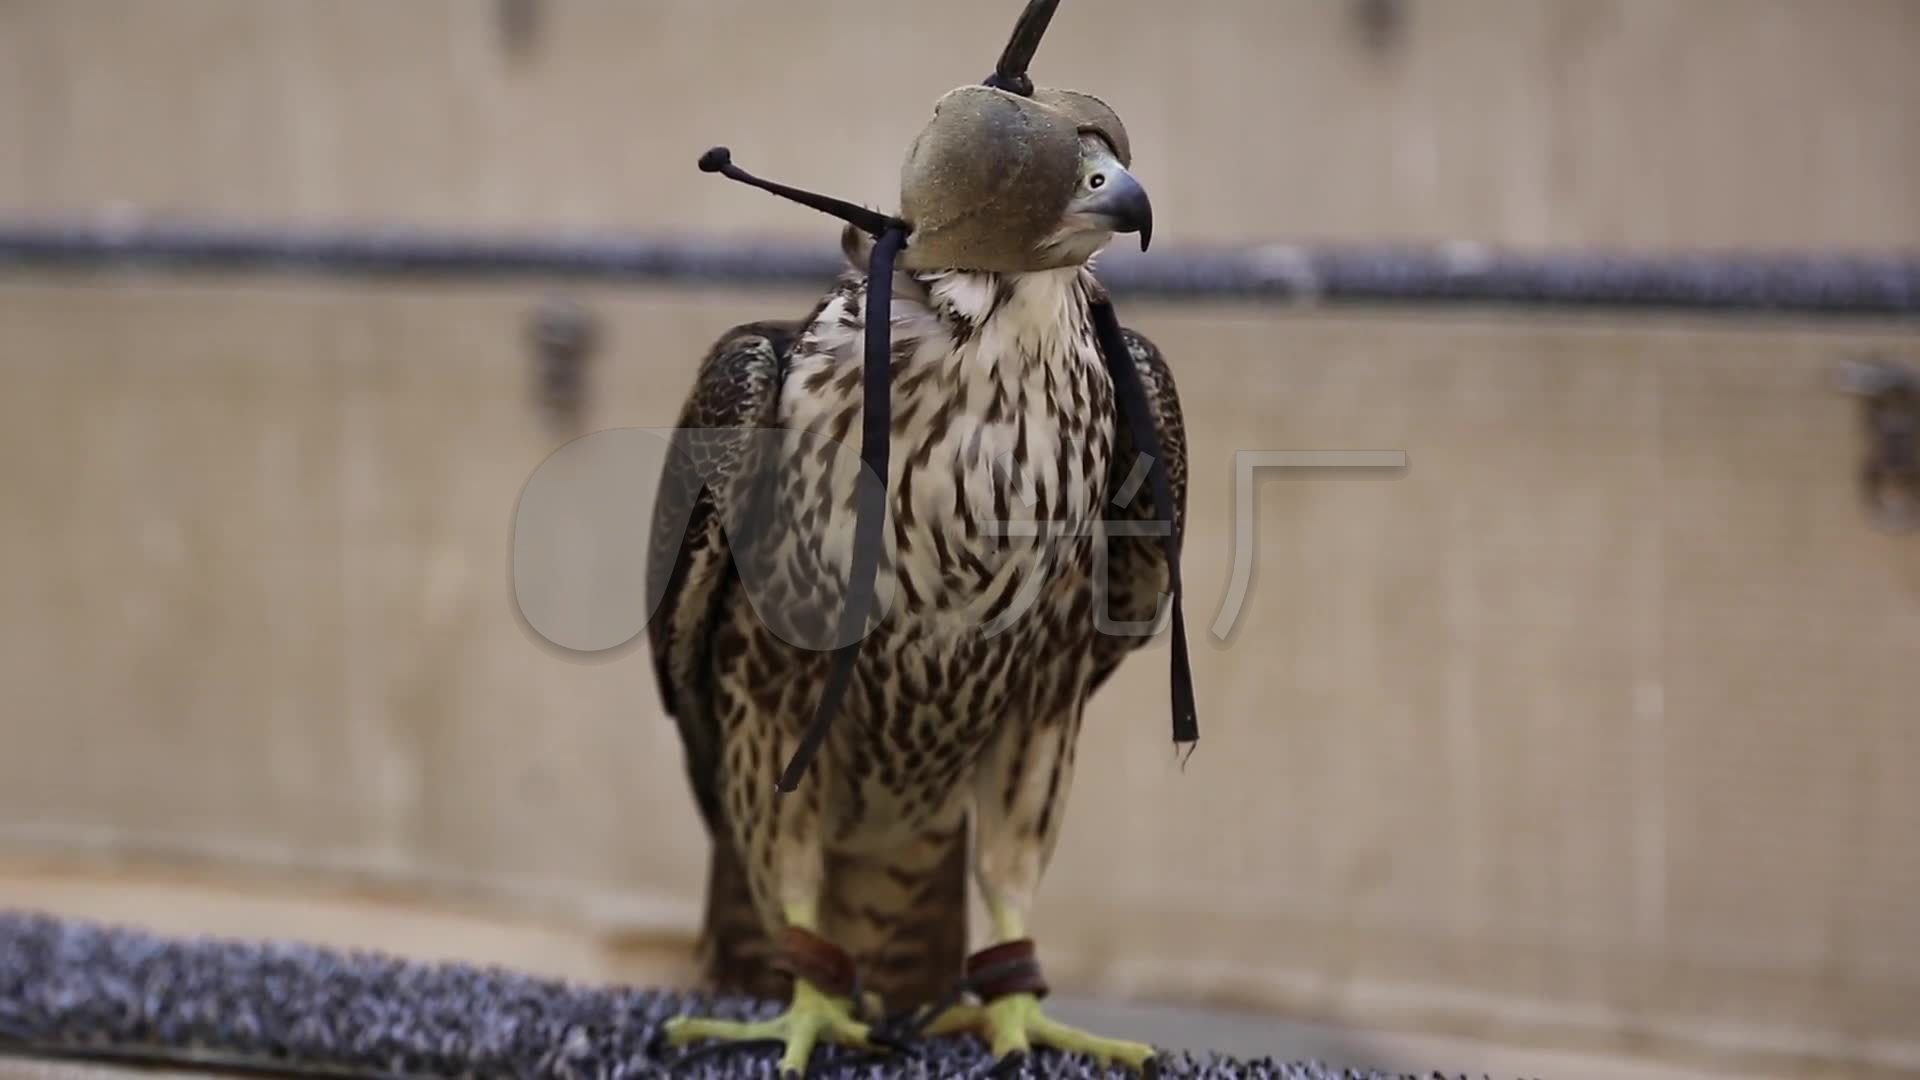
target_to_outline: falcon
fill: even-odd
[[[1032,86],[1023,69],[1058,0],[1035,0],[989,82],[944,96],[903,169],[898,264],[857,226],[842,241],[852,267],[800,320],[751,322],[724,333],[699,365],[655,504],[649,559],[651,650],[664,707],[679,727],[690,784],[712,843],[699,962],[711,988],[787,999],[787,1011],[757,1023],[682,1016],[667,1025],[669,1044],[777,1041],[783,1075],[803,1075],[816,1046],[897,1047],[912,1034],[977,1033],[1003,1058],[1044,1046],[1150,1070],[1152,1046],[1085,1033],[1050,1019],[1029,916],[1062,827],[1087,703],[1129,653],[1149,641],[1154,627],[1177,591],[1177,537],[1185,515],[1186,439],[1173,379],[1163,353],[1143,335],[1118,327],[1091,261],[1119,233],[1151,239],[1152,209],[1117,114],[1093,96]],[[833,619],[857,591],[863,460],[851,449],[880,415],[884,482],[871,589],[876,604],[847,639]],[[969,878],[989,915],[985,947],[969,953]],[[1153,531],[1158,501],[1169,505],[1173,544]],[[702,166],[789,194],[740,172],[723,156]],[[796,756],[807,771],[796,783],[782,772]]]

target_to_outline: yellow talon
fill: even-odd
[[[869,1026],[853,1018],[850,1000],[829,996],[804,980],[796,979],[789,1009],[779,1016],[765,1021],[745,1022],[689,1017],[672,1018],[664,1027],[667,1045],[677,1047],[699,1040],[730,1042],[778,1040],[785,1046],[779,1067],[782,1076],[804,1076],[815,1045],[820,1042],[860,1049],[875,1049],[869,1038]]]
[[[1103,1066],[1118,1063],[1150,1076],[1158,1053],[1148,1044],[1095,1036],[1046,1017],[1038,997],[1027,992],[1005,996],[985,1006],[967,1005],[957,1006],[935,1019],[925,1032],[931,1036],[973,1032],[988,1041],[995,1059],[1004,1059],[1010,1055],[1030,1053],[1035,1045],[1090,1057]]]

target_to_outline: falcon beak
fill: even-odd
[[[1153,225],[1153,214],[1150,200],[1144,187],[1125,169],[1116,168],[1107,174],[1107,182],[1088,205],[1088,210],[1107,219],[1115,233],[1139,232],[1141,238],[1141,251],[1146,251],[1150,244]]]

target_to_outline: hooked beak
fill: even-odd
[[[1088,209],[1106,218],[1116,234],[1138,232],[1141,237],[1141,251],[1147,251],[1151,240],[1153,224],[1152,205],[1144,188],[1127,170],[1115,168],[1111,173],[1105,187],[1096,195]]]

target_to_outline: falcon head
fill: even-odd
[[[1152,236],[1152,206],[1144,187],[1130,171],[1131,151],[1125,127],[1107,103],[1085,93],[1041,87],[1023,95],[990,86],[968,86],[951,91],[936,104],[934,117],[915,140],[902,171],[901,216],[913,227],[902,260],[908,269],[1025,272],[1082,265],[1120,233],[1139,233],[1144,251]]]
[[[1104,136],[1091,132],[1080,133],[1080,170],[1074,193],[1063,213],[1058,228],[1040,246],[1037,253],[1047,261],[1068,265],[1084,263],[1107,245],[1116,233],[1139,233],[1142,252],[1150,245],[1153,223],[1152,205],[1145,189],[1127,169]]]

